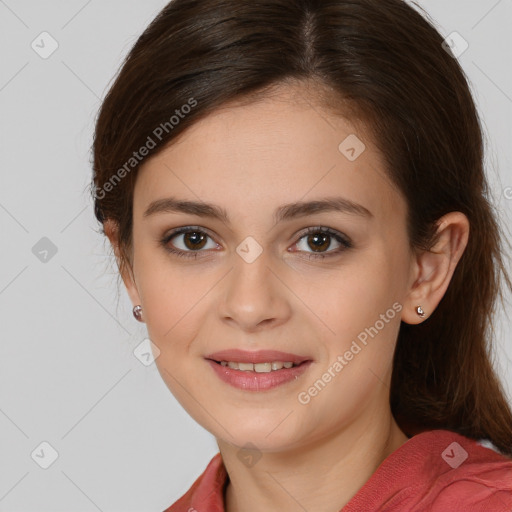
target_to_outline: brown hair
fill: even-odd
[[[491,363],[492,318],[498,296],[503,302],[502,278],[512,290],[504,262],[503,237],[492,205],[483,167],[483,133],[467,79],[456,58],[442,47],[443,39],[432,21],[402,0],[173,0],[153,20],[128,54],[101,107],[97,121],[93,147],[93,191],[96,219],[101,223],[110,218],[118,225],[120,268],[131,270],[133,193],[139,162],[132,154],[144,146],[148,156],[154,155],[190,126],[228,101],[268,94],[275,85],[293,83],[315,84],[314,101],[364,124],[384,158],[387,173],[408,203],[408,229],[411,247],[429,249],[435,241],[435,221],[452,210],[466,214],[471,226],[468,244],[443,299],[429,318],[418,325],[401,324],[395,352],[390,397],[392,411],[402,429],[410,435],[425,429],[445,428],[476,439],[488,438],[505,454],[512,456],[512,412]]]

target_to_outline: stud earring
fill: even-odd
[[[133,313],[134,317],[140,322],[143,322],[142,317],[142,308],[140,305],[136,305],[133,309]]]
[[[424,311],[420,305],[419,304],[416,308],[416,310],[417,314],[421,317],[423,317],[425,316],[425,312]]]

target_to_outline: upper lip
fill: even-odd
[[[259,363],[280,361],[281,362],[293,362],[295,365],[312,359],[295,354],[274,350],[246,351],[238,349],[228,349],[209,354],[204,358],[213,360],[218,362],[222,361],[226,361],[248,363]]]

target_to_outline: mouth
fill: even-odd
[[[246,351],[238,349],[230,349],[213,353],[205,356],[205,359],[211,360],[223,366],[244,371],[267,372],[279,370],[283,368],[291,368],[308,361],[312,361],[312,358],[291,353],[273,350]]]
[[[243,351],[236,349],[213,353],[205,357],[217,376],[226,383],[245,391],[259,391],[268,390],[298,379],[309,367],[313,362],[312,358],[273,350],[253,352]]]
[[[247,363],[232,361],[224,361],[226,360],[219,361],[209,359],[221,366],[237,370],[259,373],[267,373],[281,370],[284,368],[288,369],[300,366],[308,362],[307,360],[297,364],[290,361],[277,361],[257,363]]]

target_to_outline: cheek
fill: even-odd
[[[309,297],[311,308],[315,309],[314,304],[318,304],[317,314],[330,329],[324,329],[323,341],[326,351],[326,356],[317,367],[311,386],[318,378],[320,389],[325,382],[327,389],[319,393],[322,397],[312,398],[310,411],[320,415],[323,407],[329,407],[329,403],[339,403],[341,417],[348,411],[355,411],[359,404],[368,401],[377,388],[384,386],[392,367],[393,355],[401,318],[401,279],[396,274],[397,269],[393,254],[375,246],[359,255],[354,261],[329,279],[325,279],[323,288],[328,293],[320,293],[320,287],[311,290]],[[307,399],[310,395],[305,388]]]
[[[308,288],[307,299],[307,304],[326,325],[330,329],[325,332],[340,340],[348,340],[355,336],[361,331],[378,321],[381,314],[385,314],[391,308],[389,316],[395,318],[393,304],[399,301],[401,297],[401,288],[400,281],[393,267],[394,263],[392,258],[386,255],[377,248],[373,248],[362,254],[356,255],[351,263],[342,266],[337,270],[323,276],[316,276],[315,285]]]
[[[178,348],[174,340],[185,340],[197,324],[192,323],[191,319],[197,315],[197,306],[202,302],[204,295],[215,283],[215,277],[212,273],[204,272],[199,273],[192,267],[178,262],[165,252],[164,248],[152,247],[153,242],[146,240],[140,244],[140,248],[134,259],[138,262],[137,273],[137,283],[141,299],[144,304],[144,318],[152,341],[158,345],[161,350],[165,350],[167,346],[171,345]]]

